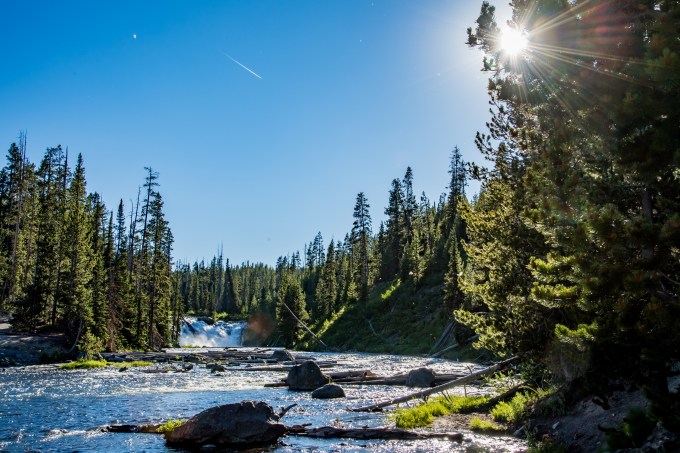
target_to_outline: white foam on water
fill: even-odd
[[[211,325],[201,320],[194,318],[187,318],[182,327],[179,340],[180,346],[226,347],[237,347],[241,345],[243,329],[247,326],[245,322],[230,322],[218,321]]]

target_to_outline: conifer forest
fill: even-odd
[[[503,49],[494,7],[484,1],[474,26],[467,30],[467,46],[482,51],[478,69],[488,80],[489,121],[474,141],[482,157],[469,163],[454,144],[448,158],[448,184],[440,194],[414,193],[417,168],[405,167],[385,189],[383,199],[368,199],[364,192],[357,193],[353,211],[345,214],[351,228],[342,238],[317,234],[295,252],[281,255],[274,265],[255,262],[233,263],[217,243],[215,256],[189,263],[174,259],[171,226],[165,217],[160,174],[148,166],[134,202],[105,207],[93,181],[86,183],[87,153],[74,155],[62,146],[47,149],[39,163],[26,159],[26,135],[10,145],[0,175],[0,310],[13,311],[16,330],[63,333],[72,349],[94,345],[102,351],[151,350],[177,345],[184,315],[269,320],[262,339],[268,345],[318,349],[303,324],[328,340],[334,327],[356,307],[384,304],[356,325],[357,333],[387,343],[394,340],[373,329],[400,298],[413,304],[426,300],[426,315],[414,308],[398,322],[428,324],[430,331],[417,352],[426,354],[449,322],[456,340],[496,358],[518,357],[534,380],[583,381],[595,387],[614,374],[642,382],[660,418],[679,427],[680,399],[668,393],[667,379],[677,374],[680,349],[680,1],[621,1],[513,0],[513,22],[532,32],[529,57],[516,59]],[[371,219],[370,206],[385,212],[383,221]],[[470,193],[471,180],[480,190]]]

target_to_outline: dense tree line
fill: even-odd
[[[449,269],[449,262],[462,267],[461,239],[465,237],[465,224],[459,213],[460,206],[467,203],[464,194],[466,179],[465,163],[456,147],[451,156],[449,193],[441,196],[437,204],[431,203],[424,193],[417,202],[413,189],[413,170],[408,167],[402,180],[397,178],[392,181],[385,210],[386,221],[381,223],[377,233],[373,232],[369,203],[364,193],[358,193],[352,216],[352,230],[341,240],[331,239],[326,247],[321,231],[300,251],[278,258],[274,267],[246,262],[238,266],[231,266],[220,251],[209,263],[180,264],[175,273],[176,283],[184,311],[211,315],[217,312],[226,312],[232,315],[267,314],[276,322],[278,329],[270,340],[293,346],[303,333],[300,321],[318,324],[338,314],[348,305],[365,302],[375,284],[399,280],[420,286],[427,276],[433,285],[443,285],[446,279],[446,300],[441,301],[449,314],[463,302],[458,283],[459,271]]]
[[[512,26],[529,31],[529,48],[520,59],[504,52],[493,8],[485,1],[475,29],[468,30],[468,45],[485,50],[485,68],[490,71],[489,92],[493,115],[487,134],[477,134],[477,145],[493,164],[492,169],[474,169],[484,186],[473,208],[462,210],[468,238],[463,249],[468,258],[461,286],[471,305],[456,312],[458,318],[472,326],[480,334],[480,344],[497,352],[516,354],[551,371],[553,376],[569,381],[619,375],[637,377],[644,385],[660,412],[677,415],[678,404],[669,398],[667,379],[680,356],[680,233],[680,39],[680,4],[676,1],[620,1],[514,0]]]
[[[236,310],[240,312],[266,311],[276,318],[283,341],[292,345],[301,333],[292,316],[318,323],[342,311],[345,306],[365,301],[376,283],[398,281],[444,287],[442,302],[458,322],[480,335],[477,345],[501,355],[515,354],[559,379],[570,380],[610,375],[611,369],[640,378],[659,402],[668,396],[666,381],[679,357],[680,217],[680,109],[680,47],[679,34],[680,6],[676,1],[619,1],[515,0],[512,26],[530,31],[530,48],[519,57],[504,50],[493,7],[484,1],[476,29],[468,31],[468,45],[484,50],[483,70],[488,71],[491,114],[487,132],[477,134],[477,147],[490,162],[490,168],[464,164],[457,149],[452,153],[449,192],[432,204],[424,194],[417,201],[413,191],[413,172],[409,167],[402,178],[393,180],[386,199],[385,219],[374,232],[364,193],[357,194],[352,230],[341,240],[332,239],[326,247],[320,232],[301,253],[279,258],[275,267],[247,264],[230,269]],[[481,181],[481,191],[469,202],[464,195],[467,174]]]
[[[173,296],[171,251],[173,239],[168,223],[164,218],[162,197],[156,189],[158,175],[150,168],[136,204],[131,207],[128,221],[122,200],[115,214],[107,209],[98,194],[87,192],[83,156],[78,154],[74,167],[70,167],[68,151],[59,146],[47,149],[40,163],[36,166],[26,158],[26,139],[22,133],[19,143],[10,145],[5,166],[0,173],[0,308],[14,311],[15,328],[32,332],[45,331],[63,332],[71,345],[87,348],[155,348],[173,342],[178,329],[171,330],[170,313],[177,310],[172,305]]]

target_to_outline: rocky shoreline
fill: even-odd
[[[52,362],[59,357],[63,357],[66,352],[64,336],[59,334],[35,334],[15,333],[11,327],[9,315],[4,313],[0,315],[0,369],[5,367],[14,366],[21,366],[36,365],[41,363]]]

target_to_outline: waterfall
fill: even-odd
[[[242,334],[247,324],[246,322],[230,322],[218,321],[213,324],[206,323],[204,320],[191,317],[186,317],[181,330],[179,341],[180,346],[224,347],[236,347],[241,346],[242,340]]]

